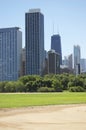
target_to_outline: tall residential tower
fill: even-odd
[[[22,42],[22,33],[19,29],[18,27],[13,27],[11,28],[6,28],[0,29],[0,81],[8,81],[17,80],[20,75],[21,67],[21,58]]]
[[[28,11],[25,15],[25,36],[26,52],[26,72],[27,76],[29,73],[30,75],[35,74],[41,75],[43,71],[43,67],[44,55],[44,17],[42,13],[41,14],[40,9],[30,9],[29,12]]]

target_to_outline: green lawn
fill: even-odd
[[[66,104],[79,104],[86,103],[86,94],[85,92],[79,93],[61,92],[63,93],[35,93],[17,94],[16,93],[8,94],[7,93],[5,94],[1,93],[0,96],[0,108],[7,108],[22,107],[34,106],[47,105],[51,105]]]

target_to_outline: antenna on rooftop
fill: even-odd
[[[54,33],[54,21],[53,23],[53,35]]]
[[[59,34],[59,25],[57,25],[57,34]]]

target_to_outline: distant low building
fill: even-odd
[[[64,57],[64,60],[62,62],[63,66],[66,66],[71,72],[73,69],[73,59],[72,54],[69,55]]]
[[[76,75],[80,73],[80,72],[81,71],[76,69],[80,69],[80,61],[81,57],[80,46],[78,45],[75,46],[74,44],[74,72]]]
[[[48,53],[45,49],[44,54],[44,66],[43,75],[49,74],[48,73]]]
[[[56,50],[52,50],[48,51],[48,73],[51,74],[59,74],[60,72],[60,58],[59,54],[54,51]]]
[[[80,60],[80,61],[81,67],[80,65],[81,69],[81,73],[86,73],[86,58],[85,60],[84,58]]]

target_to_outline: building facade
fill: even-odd
[[[24,48],[22,48],[22,63],[21,72],[21,76],[24,76],[25,74],[26,62],[26,49]]]
[[[63,63],[62,64],[69,68],[71,71],[73,68],[73,59],[72,54],[69,55],[64,57]]]
[[[0,81],[8,81],[17,80],[20,75],[21,67],[21,58],[22,42],[22,33],[19,29],[18,27],[14,27],[12,28],[6,28],[0,29]]]
[[[43,75],[49,74],[48,73],[48,53],[45,49],[44,52],[44,66]]]
[[[80,46],[78,45],[75,46],[74,44],[74,72],[76,75],[80,73],[80,61],[81,57]]]
[[[60,56],[60,63],[62,66],[62,56],[61,43],[61,38],[59,34],[57,35],[55,35],[51,36],[51,49],[55,50],[57,54],[58,53]]]
[[[55,50],[51,50],[49,51],[48,52],[48,74],[59,74],[60,72],[60,58],[59,54],[56,53]]]
[[[80,64],[81,66],[80,65],[81,73],[86,73],[86,58],[85,60],[84,58],[80,60]]]
[[[26,72],[27,76],[28,74],[33,75],[33,74],[42,75],[44,58],[44,17],[40,10],[41,9],[30,9],[29,12],[28,11],[25,15],[25,36],[26,52]]]
[[[71,71],[73,68],[73,55],[71,53],[68,57],[68,66]]]

